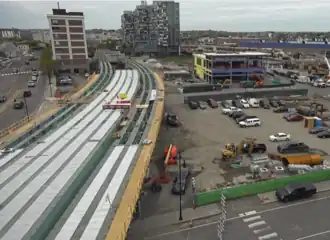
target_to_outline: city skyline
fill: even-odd
[[[237,0],[217,2],[212,0],[201,1],[189,0],[177,0],[180,4],[180,12],[181,30],[206,30],[210,29],[214,30],[233,31],[330,31],[327,27],[326,23],[327,10],[330,6],[330,2],[324,0],[320,0],[316,3],[305,0],[280,0],[275,3],[259,0],[253,0],[249,1]],[[35,2],[23,1],[21,2],[15,1],[6,2],[0,1],[0,28],[13,28],[25,29],[38,28],[48,28],[47,23],[46,14],[50,13],[52,8],[57,8],[57,2]],[[65,8],[69,11],[83,11],[86,17],[86,28],[118,29],[120,28],[121,15],[124,10],[133,10],[140,1],[125,1],[93,2],[83,1],[78,4],[74,1],[60,1],[61,8]],[[153,1],[148,1],[149,4]]]

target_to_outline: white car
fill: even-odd
[[[255,98],[251,98],[251,100],[250,98],[248,102],[249,104],[252,108],[258,108],[259,106],[259,101],[256,99]]]
[[[242,99],[241,98],[240,102],[243,106],[245,108],[249,108],[250,106],[248,102],[246,100]]]
[[[330,81],[329,79],[326,83],[326,86],[329,87],[330,87]]]
[[[320,80],[315,80],[313,84],[314,87],[318,87],[322,88],[326,87],[326,84],[323,80],[319,79]]]
[[[14,148],[5,148],[1,149],[0,153],[3,154],[7,154],[13,152],[14,152]]]
[[[85,77],[88,78],[89,77],[89,73],[85,73]]]
[[[227,108],[223,108],[222,111],[223,114],[230,115],[234,112],[238,112],[242,111],[242,109],[234,107],[231,107]]]
[[[269,136],[269,140],[273,142],[283,141],[287,141],[291,140],[291,135],[286,133],[277,133],[273,135],[271,135]]]
[[[36,86],[36,82],[34,81],[28,81],[28,85],[27,83],[28,87],[35,87]]]

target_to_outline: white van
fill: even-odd
[[[296,81],[299,83],[303,83],[304,84],[309,82],[309,78],[306,76],[299,76]]]
[[[253,127],[260,126],[261,124],[261,120],[258,118],[250,118],[252,119],[247,119],[243,121],[239,122],[240,127]]]
[[[256,99],[255,98],[251,98],[251,100],[250,98],[248,102],[249,104],[252,108],[258,108],[259,106],[259,101]]]

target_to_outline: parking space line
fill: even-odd
[[[269,226],[259,229],[255,230],[253,230],[253,233],[257,235],[258,234],[269,230],[272,228]]]
[[[243,219],[244,222],[249,222],[254,221],[262,218],[261,217],[260,215],[258,216],[256,216],[248,218]]]
[[[264,221],[258,221],[260,222],[256,222],[248,225],[249,228],[252,228],[266,224],[266,222]]]
[[[330,230],[326,230],[328,231],[325,231],[317,233],[303,237],[296,239],[297,240],[302,240],[309,239],[319,236],[324,235],[330,233]]]
[[[271,233],[263,236],[258,237],[258,240],[268,240],[269,239],[278,237],[278,234],[274,232],[275,233]]]

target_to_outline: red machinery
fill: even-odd
[[[176,164],[177,152],[177,147],[171,144],[172,145],[167,146],[164,152],[164,171],[163,175],[160,176],[153,181],[155,182],[162,183],[166,183],[170,182],[170,178],[167,175],[167,168],[168,164]]]

